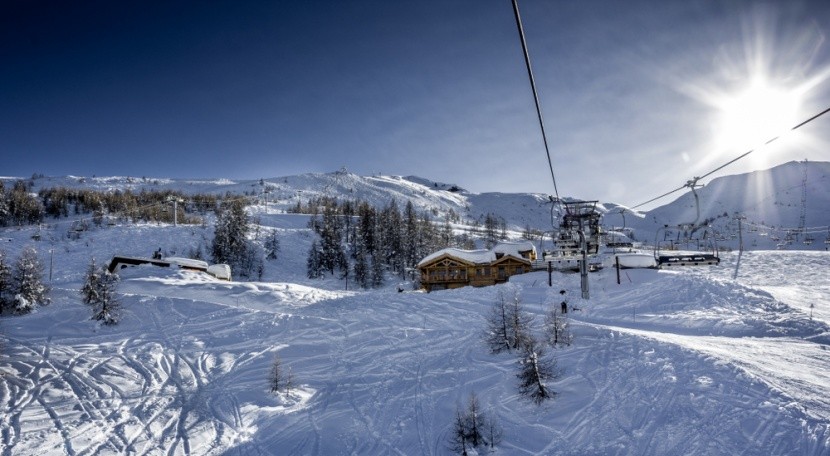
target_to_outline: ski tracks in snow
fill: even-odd
[[[4,367],[0,390],[3,455],[35,453],[48,454],[90,455],[120,453],[146,455],[208,454],[220,453],[248,436],[238,399],[230,386],[237,382],[231,372],[246,372],[246,367],[264,352],[229,353],[209,347],[211,338],[227,336],[221,328],[239,328],[238,313],[214,305],[204,314],[198,310],[181,313],[176,309],[182,302],[161,298],[153,304],[145,299],[138,305],[159,305],[166,308],[163,312],[146,312],[147,319],[117,342],[94,342],[95,335],[68,337],[64,340],[45,339],[41,343],[10,338],[6,348],[11,361]]]

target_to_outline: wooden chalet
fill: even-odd
[[[424,258],[418,265],[421,287],[428,291],[457,288],[465,286],[487,286],[507,282],[510,276],[532,271],[532,263],[536,258],[536,250],[531,242],[520,242],[518,243],[502,243],[497,245],[491,250],[465,250],[453,248],[443,249]]]

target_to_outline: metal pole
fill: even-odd
[[[548,265],[547,269],[548,275],[548,279],[549,287],[552,287],[552,261],[548,261]]]
[[[743,251],[742,228],[742,221],[743,217],[738,215],[737,219],[738,223],[739,247],[739,253],[738,257],[736,261],[735,272],[734,270],[733,280],[736,280],[739,272],[739,269]]]
[[[587,266],[587,245],[585,236],[582,229],[582,220],[580,219],[579,223],[581,228],[577,231],[580,237],[580,244],[582,252],[582,258],[580,266],[581,285],[582,295],[582,299],[589,299],[588,267]]]
[[[621,284],[620,271],[620,264],[619,257],[615,255],[616,276],[617,278],[617,283],[618,285]]]

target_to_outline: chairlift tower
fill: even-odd
[[[178,203],[183,203],[184,201],[182,198],[169,195],[166,200],[168,203],[172,203],[174,208],[174,226],[177,226],[177,209]]]
[[[806,225],[806,213],[807,191],[807,180],[808,162],[805,158],[804,165],[804,171],[802,183],[801,202],[801,207],[799,223],[798,233],[804,233]]]
[[[601,215],[596,211],[596,205],[598,201],[578,201],[566,202],[562,202],[565,211],[560,227],[562,231],[569,232],[576,232],[579,236],[582,259],[580,263],[581,288],[583,299],[589,299],[588,267],[587,258],[589,251],[593,253],[598,253],[599,248],[600,228],[600,219]]]

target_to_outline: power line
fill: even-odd
[[[512,4],[517,27],[525,61],[528,75],[533,94],[538,119],[551,176],[556,197],[561,210],[561,203],[554,173],[551,156],[543,120],[538,94],[532,69],[528,50],[518,6],[517,0],[512,0]]]
[[[707,173],[695,178],[690,182],[695,182],[701,179],[703,179],[719,171],[728,166],[749,155],[757,149],[753,148]],[[787,132],[792,132],[830,112],[830,108],[828,108],[817,114],[789,129]],[[632,210],[660,199],[671,194],[681,190],[689,186],[689,183],[647,201],[631,207]],[[778,135],[766,141],[761,147],[768,145],[779,139],[782,135]]]

